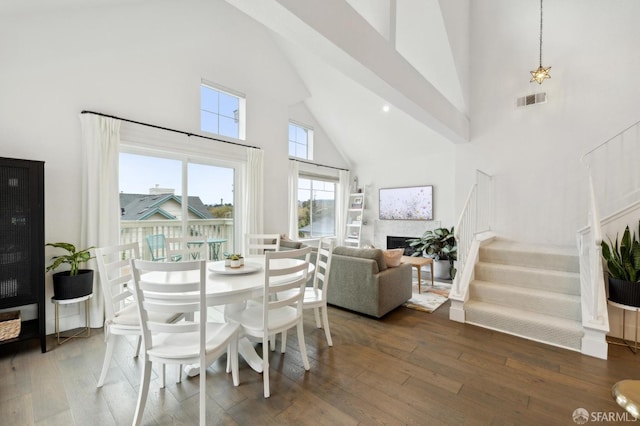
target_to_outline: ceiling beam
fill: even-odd
[[[325,62],[337,69],[384,100],[455,143],[463,143],[469,141],[469,119],[450,102],[406,60],[363,18],[345,0],[229,0],[225,0],[281,36],[317,55]]]

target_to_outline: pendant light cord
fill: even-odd
[[[543,0],[540,0],[540,27],[539,48],[539,62],[540,68],[542,65],[542,42],[543,22]]]

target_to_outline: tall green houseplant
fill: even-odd
[[[618,235],[613,243],[609,237],[609,245],[603,240],[601,245],[602,249],[602,255],[606,262],[609,275],[609,299],[615,302],[627,305],[640,307],[640,242],[637,240],[635,231],[632,235],[628,225],[623,234],[622,239],[618,243]],[[640,235],[640,220],[638,226],[638,235]]]
[[[457,245],[454,234],[454,226],[450,229],[446,228],[437,228],[433,230],[427,230],[421,237],[408,240],[410,246],[416,250],[412,256],[420,256],[423,254],[434,259],[434,261],[449,261],[449,274],[451,278],[455,277],[456,270],[454,266],[454,261],[457,260]]]

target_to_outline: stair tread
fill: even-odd
[[[473,280],[471,285],[477,285],[483,287],[489,287],[506,291],[506,292],[515,293],[523,295],[530,295],[533,297],[551,297],[555,299],[564,299],[569,302],[574,301],[580,301],[582,296],[560,292],[556,292],[539,288],[505,284],[481,280]]]
[[[465,305],[465,310],[475,310],[489,312],[505,317],[524,319],[543,324],[548,327],[563,329],[570,331],[574,331],[581,334],[583,331],[582,322],[553,316],[509,307],[501,305],[473,300],[469,300]]]
[[[517,252],[540,253],[569,256],[578,256],[577,248],[570,246],[550,245],[518,242],[516,241],[504,239],[497,239],[482,247],[483,249],[490,250],[501,250]]]
[[[509,264],[488,262],[486,261],[478,261],[477,265],[481,266],[497,268],[505,270],[514,271],[543,273],[559,277],[579,278],[579,273],[577,272],[565,271],[553,269],[544,269],[546,268],[528,266]]]

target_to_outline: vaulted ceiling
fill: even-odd
[[[380,149],[370,150],[372,146],[382,148],[402,139],[404,152],[415,148],[436,150],[440,144],[465,143],[469,137],[468,100],[468,0],[453,1],[423,0],[419,1],[361,0],[225,0],[272,31],[274,38],[302,79],[310,94],[304,102],[329,136],[354,164],[371,161],[380,154]],[[389,112],[382,112],[383,105],[389,105]],[[390,149],[384,155],[395,155]]]
[[[373,161],[392,141],[403,140],[403,152],[417,149],[435,152],[444,145],[467,142],[469,138],[468,100],[469,60],[469,0],[249,0],[224,0],[266,27],[308,90],[309,96],[303,101],[316,120],[352,165]],[[71,10],[75,7],[105,7],[115,4],[143,3],[147,0],[56,0],[52,2],[38,2],[39,12]],[[34,13],[34,6],[20,0],[4,0],[0,5],[0,15]],[[383,104],[389,106],[389,112],[382,112]],[[384,155],[402,155],[391,150]]]

